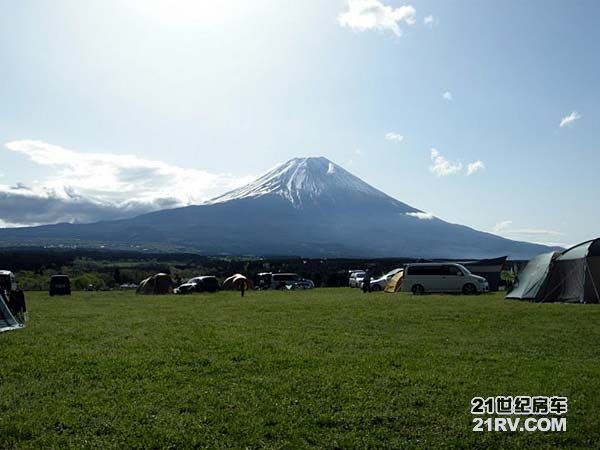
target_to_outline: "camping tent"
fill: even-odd
[[[506,296],[507,299],[511,299],[530,300],[535,301],[540,299],[540,295],[543,294],[543,289],[546,283],[552,262],[561,253],[552,252],[541,254],[529,261],[523,271],[518,276],[518,284]]]
[[[172,293],[172,291],[174,284],[170,276],[166,274],[162,273],[158,273],[147,278],[142,281],[139,285],[136,291],[136,294],[153,295],[161,295],[168,294]]]
[[[600,238],[581,243],[557,255],[551,254],[541,255],[530,262],[519,279],[518,286],[505,298],[527,299],[539,302],[561,302],[600,303]]]
[[[404,273],[404,270],[400,270],[399,272],[394,275],[393,276],[388,282],[384,290],[384,292],[393,293],[400,292],[401,288],[402,281]]]
[[[240,290],[240,284],[243,283],[245,287],[243,289],[247,290],[252,288],[252,284],[248,278],[241,274],[236,274],[231,276],[224,280],[222,287],[222,289],[227,290]]]
[[[7,298],[5,297],[4,292],[0,292],[0,332],[12,330],[22,328],[23,326],[14,316],[8,306]]]
[[[565,251],[555,259],[552,265],[543,294],[542,301],[576,302],[585,303],[600,303],[600,239],[594,239],[580,244]]]

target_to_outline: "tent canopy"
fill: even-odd
[[[404,274],[404,270],[401,270],[393,276],[388,282],[384,290],[384,292],[393,293],[400,292],[403,278]]]
[[[222,289],[227,290],[239,290],[243,284],[245,290],[252,289],[252,284],[248,278],[241,274],[236,274],[231,276],[224,280],[222,287]]]
[[[147,278],[142,281],[138,287],[136,291],[137,294],[150,295],[163,295],[171,293],[173,288],[174,284],[170,276],[164,273],[158,273]]]
[[[537,256],[528,262],[524,270],[518,276],[518,283],[516,287],[506,295],[506,299],[521,299],[536,300],[541,292],[549,273],[552,261],[561,254],[554,252],[542,254]]]
[[[538,302],[561,302],[600,303],[600,239],[595,239],[577,245],[557,254],[553,253],[541,255],[531,260],[519,277],[517,287],[506,296],[507,299],[526,299]]]

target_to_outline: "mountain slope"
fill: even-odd
[[[7,244],[62,244],[86,246],[139,246],[151,248],[172,248],[211,254],[254,255],[299,255],[309,257],[374,257],[481,258],[508,254],[514,258],[526,258],[549,250],[545,246],[513,241],[466,227],[445,222],[397,200],[376,189],[325,158],[296,158],[274,168],[252,183],[218,197],[202,205],[159,211],[124,220],[85,224],[65,224],[0,230],[0,242]]]
[[[313,158],[296,158],[275,167],[256,180],[242,187],[211,200],[208,204],[213,204],[236,200],[254,198],[271,195],[281,197],[289,201],[294,207],[299,208],[317,204],[327,203],[331,204],[349,197],[388,202],[389,204],[401,206],[409,210],[414,210],[371,186],[352,174],[323,157],[315,157]]]

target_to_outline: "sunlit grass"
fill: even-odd
[[[302,292],[250,292],[242,299],[237,292],[190,296],[142,297],[129,292],[77,293],[69,298],[50,297],[43,293],[28,293],[31,320],[26,330],[0,334],[0,448],[188,448],[192,447],[349,448],[537,447],[597,447],[600,443],[600,307],[573,305],[542,305],[504,301],[500,295],[415,297],[403,294],[366,294],[350,289],[322,289]],[[569,397],[568,432],[562,433],[472,433],[471,397],[494,395],[565,395]]]

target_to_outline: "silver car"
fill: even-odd
[[[353,288],[357,288],[362,286],[362,283],[366,274],[366,272],[362,270],[355,270],[350,273],[349,282],[349,286]]]

